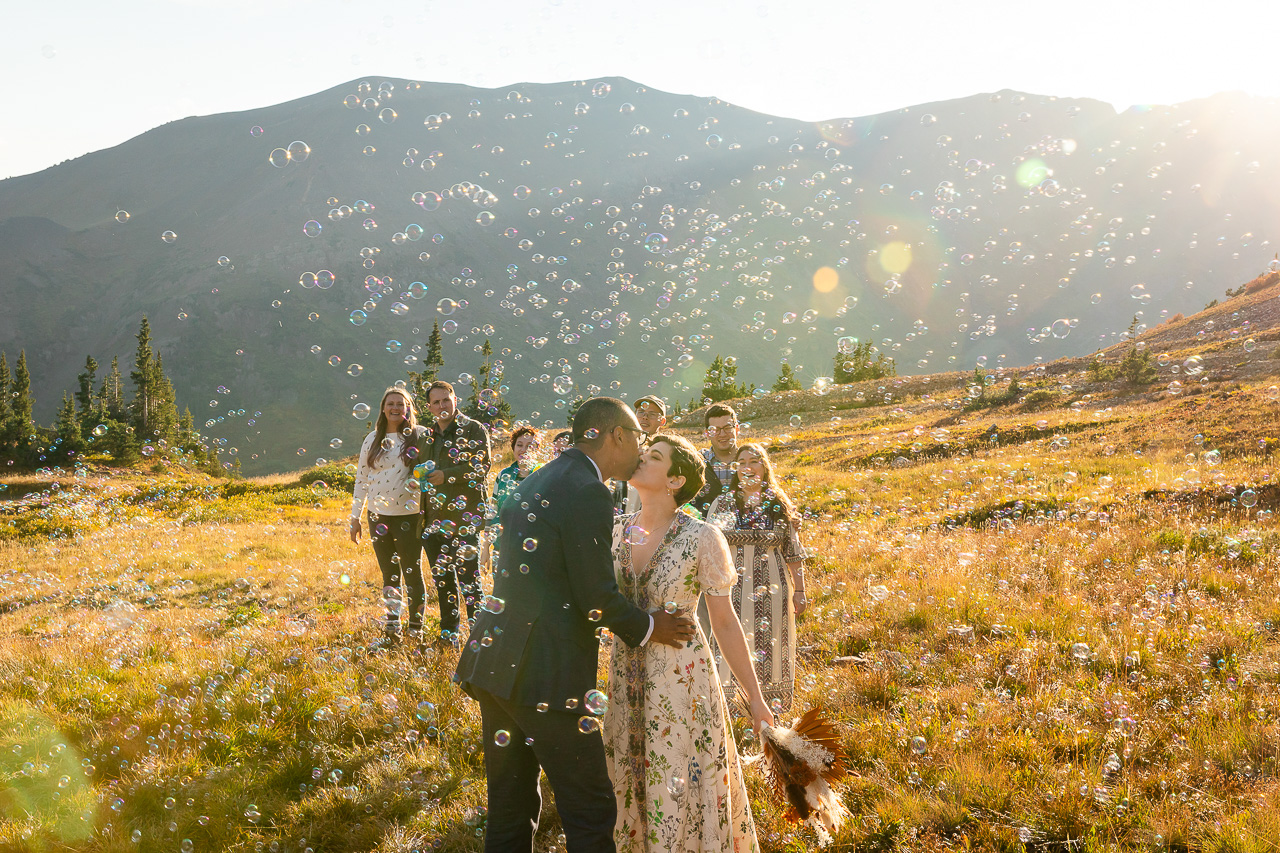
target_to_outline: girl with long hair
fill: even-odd
[[[795,679],[796,617],[806,609],[804,566],[805,553],[798,539],[799,515],[790,499],[777,481],[765,447],[753,442],[738,447],[735,459],[737,466],[727,491],[715,499],[708,511],[708,519],[722,528],[740,571],[731,600],[747,636],[751,638],[757,675],[774,713],[791,708]]]
[[[367,506],[370,540],[382,574],[385,610],[384,630],[388,641],[399,637],[405,600],[401,590],[402,583],[407,592],[409,608],[408,630],[412,634],[420,632],[425,590],[421,569],[420,488],[411,476],[426,430],[418,424],[411,395],[403,386],[395,385],[384,391],[376,425],[363,442],[358,458],[350,521],[350,539],[357,544],[362,534],[361,514]]]

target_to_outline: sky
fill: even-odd
[[[1280,94],[1274,54],[1280,3],[1237,0],[1207,4],[1078,0],[1072,3],[956,2],[909,0],[689,0],[661,3],[607,3],[602,0],[327,0],[286,4],[244,0],[65,0],[59,3],[0,0],[0,80],[7,81],[9,101],[0,124],[0,178],[34,172],[94,150],[112,147],[163,123],[184,117],[245,110],[293,100],[355,79],[402,78],[500,88],[511,84],[621,76],[663,91],[717,97],[754,110],[809,121],[874,114],[914,105],[1003,89],[1107,101],[1116,106],[1174,103],[1232,89],[1270,98]]]

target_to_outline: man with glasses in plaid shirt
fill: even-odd
[[[702,452],[709,474],[713,472],[715,476],[708,476],[706,483],[694,501],[695,507],[705,516],[707,509],[717,496],[728,487],[733,475],[739,435],[739,422],[735,410],[728,405],[717,403],[709,407],[704,414],[704,429],[711,445]]]

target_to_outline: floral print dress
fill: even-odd
[[[618,805],[615,839],[619,853],[646,851],[726,851],[756,853],[759,849],[752,815],[715,663],[700,624],[695,639],[679,649],[651,642],[633,650],[615,638],[610,657],[610,699],[603,726],[606,755]],[[613,538],[615,569],[621,592],[642,609],[653,610],[671,601],[689,613],[696,611],[700,594],[727,596],[737,577],[724,537],[717,528],[678,512],[647,566],[633,566],[627,532],[637,515],[620,516]]]

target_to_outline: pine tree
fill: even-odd
[[[1132,385],[1147,385],[1154,381],[1159,375],[1151,353],[1145,347],[1140,348],[1138,340],[1139,334],[1139,318],[1135,315],[1128,330],[1127,335],[1130,345],[1119,365],[1118,370],[1119,375]]]
[[[83,421],[96,420],[97,403],[94,393],[98,364],[91,355],[86,358],[84,371],[78,375],[78,389],[75,395],[75,400],[78,406],[80,416]]]
[[[0,439],[2,441],[12,415],[12,408],[10,394],[11,376],[6,354],[0,351]]]
[[[704,377],[701,396],[704,403],[720,401],[748,396],[750,391],[745,384],[736,382],[737,371],[736,358],[722,358],[718,353],[708,368]]]
[[[35,429],[33,418],[33,401],[31,395],[31,381],[24,349],[21,350],[10,388],[11,408],[10,422],[19,447],[25,447]]]
[[[171,381],[164,373],[162,357],[158,353],[154,361],[152,382],[153,388],[153,397],[151,434],[143,436],[144,440],[156,440],[177,441],[178,415],[175,399],[175,392]]]
[[[427,390],[431,383],[437,379],[444,362],[440,325],[437,319],[429,337],[426,354],[422,359],[423,369],[419,371],[409,371],[409,390],[413,397],[415,407],[420,414],[426,412]]]
[[[509,423],[512,415],[510,405],[501,395],[498,387],[501,377],[501,363],[496,365],[491,362],[492,348],[490,340],[486,339],[481,349],[482,362],[471,382],[471,394],[464,411],[467,416],[491,426],[499,420]]]
[[[795,390],[801,390],[803,386],[795,374],[793,369],[789,363],[783,362],[781,366],[781,370],[779,375],[770,389],[775,392],[779,392]]]
[[[847,384],[868,379],[878,379],[890,376],[896,376],[896,365],[893,359],[888,358],[881,352],[875,350],[873,359],[873,345],[869,342],[859,342],[854,338],[855,343],[852,349],[842,348],[838,350],[834,358],[834,369],[833,376],[835,384]]]
[[[83,439],[81,433],[81,424],[74,399],[64,391],[64,397],[57,416],[56,430],[58,443],[61,451],[73,456],[83,447]]]
[[[118,357],[113,357],[110,373],[104,378],[99,393],[99,408],[105,419],[121,422],[125,420],[127,414],[124,403],[124,391],[123,380],[118,363]]]
[[[12,407],[10,395],[11,377],[6,354],[0,351],[0,460],[9,461],[14,460],[14,434],[11,428],[12,424]]]
[[[148,318],[143,316],[137,336],[137,347],[135,355],[135,368],[129,375],[134,384],[135,395],[130,407],[130,422],[139,436],[150,437],[156,393],[154,385],[155,375],[155,357],[151,347],[151,338]]]

